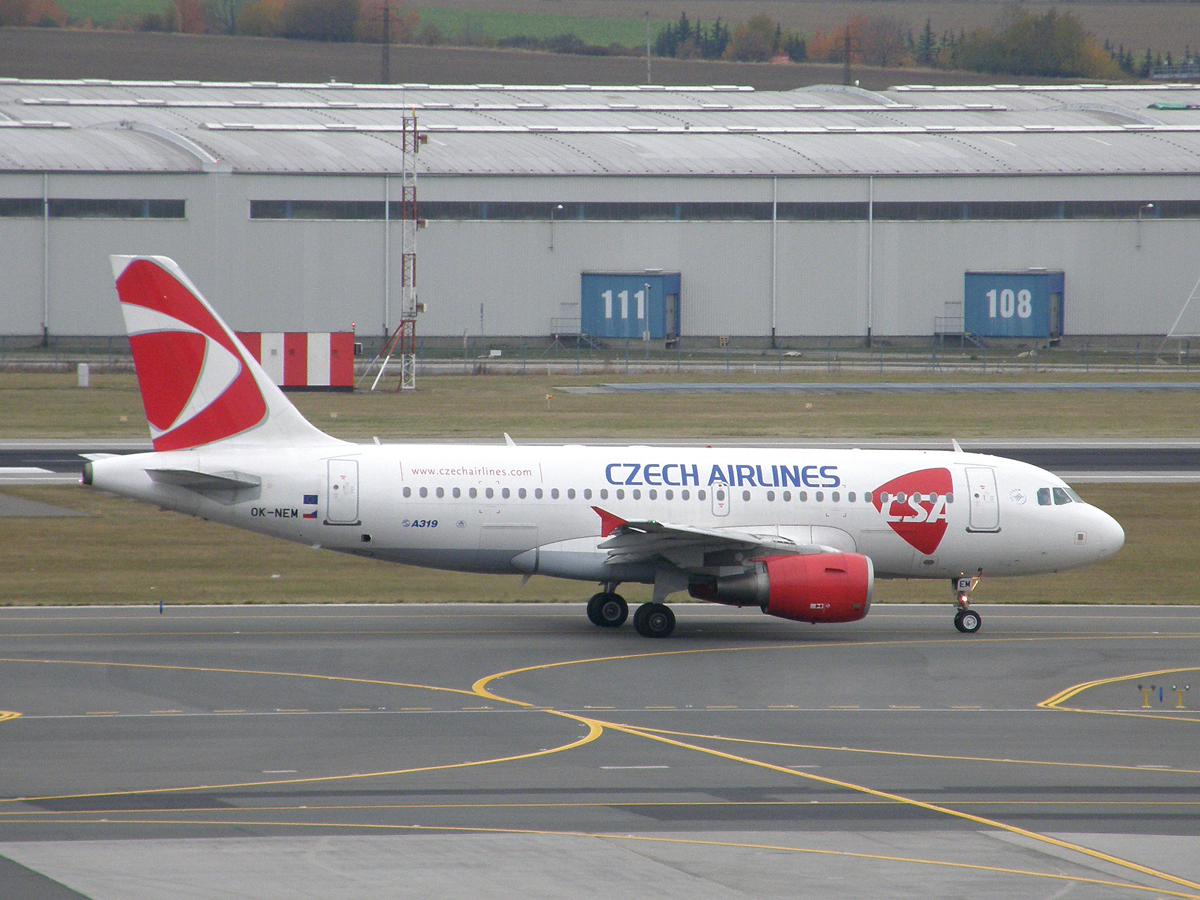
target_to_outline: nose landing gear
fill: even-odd
[[[982,623],[982,618],[978,613],[970,609],[969,595],[979,582],[982,570],[975,576],[962,576],[952,579],[952,585],[956,595],[956,611],[954,619],[954,624],[957,630],[963,633],[973,634],[979,631]]]

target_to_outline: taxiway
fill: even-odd
[[[879,606],[860,624],[817,628],[718,607],[683,604],[675,637],[661,643],[589,626],[580,605],[308,607],[93,608],[0,610],[0,709],[0,812],[0,884],[32,900],[243,897],[775,897],[1200,897],[1200,763],[1194,751],[1200,722],[1200,608],[983,606],[985,631],[971,637],[952,630],[949,607]]]

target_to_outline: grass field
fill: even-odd
[[[1194,437],[1200,433],[1200,398],[1191,393],[1008,395],[799,395],[784,399],[748,394],[698,396],[559,393],[554,389],[568,379],[483,376],[424,379],[416,394],[297,394],[292,397],[312,422],[344,438],[482,438],[498,442],[506,429],[520,440],[675,439],[925,436]],[[522,591],[518,579],[434,572],[319,552],[74,487],[21,487],[3,492],[83,512],[78,518],[3,519],[4,539],[0,544],[0,604],[116,602],[141,604],[182,603],[444,601],[586,599],[590,585],[536,578]],[[1195,548],[1200,545],[1200,485],[1083,485],[1081,494],[1117,517],[1127,530],[1127,547],[1111,561],[1073,574],[986,581],[979,594],[984,601],[1194,603],[1200,584]],[[91,390],[74,389],[72,377],[0,374],[0,437],[113,437],[146,439],[147,433],[133,376],[94,376]],[[878,600],[948,602],[948,586],[940,582],[880,582]],[[632,602],[648,598],[648,589],[631,585],[623,590]]]
[[[519,440],[645,440],[662,436],[697,441],[743,437],[771,439],[903,437],[979,438],[1013,437],[1116,438],[1200,437],[1200,392],[1169,392],[1014,394],[823,394],[818,392],[782,395],[570,394],[557,388],[621,380],[618,376],[568,377],[527,376],[424,377],[416,393],[292,394],[293,403],[320,428],[347,439],[431,439],[462,438],[499,440],[506,430]],[[91,389],[76,389],[74,375],[0,374],[0,439],[76,436],[147,439],[148,433],[133,375],[93,375]],[[1029,376],[1014,380],[1058,380],[1064,376]],[[822,375],[820,381],[854,378]],[[772,381],[771,376],[743,380]]]
[[[463,35],[475,42],[481,37],[500,39],[516,36],[526,36],[542,39],[550,38],[565,34],[574,34],[586,43],[605,47],[614,43],[627,47],[645,46],[645,20],[611,18],[599,16],[580,17],[547,13],[512,12],[499,10],[419,7],[420,24],[436,26],[450,44]],[[662,23],[653,23],[652,31],[657,32]]]
[[[587,43],[605,46],[614,43],[632,47],[645,46],[645,21],[642,17],[614,18],[602,14],[580,16],[556,14],[551,12],[515,11],[489,8],[482,3],[478,8],[416,6],[421,25],[435,25],[441,32],[446,43],[453,43],[464,34],[477,41],[480,37],[498,39],[520,35],[544,39],[572,32]],[[122,22],[133,23],[149,13],[160,13],[171,4],[167,0],[57,0],[71,23],[91,22],[98,26],[112,26]],[[654,31],[663,24],[655,22]],[[395,7],[401,10],[414,7]]]

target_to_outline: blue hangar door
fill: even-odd
[[[1046,338],[1057,340],[1063,333],[1064,272],[1060,271],[1025,271],[1021,272],[966,272],[964,280],[964,328],[968,333],[984,338]]]
[[[581,273],[581,330],[587,335],[600,338],[624,338],[674,341],[679,336],[681,275],[677,273]]]

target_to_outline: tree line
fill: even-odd
[[[692,22],[683,11],[678,20],[660,27],[652,42],[652,53],[661,57],[758,62],[803,62],[846,63],[882,67],[920,67],[1025,76],[1111,80],[1149,76],[1153,66],[1193,61],[1190,47],[1179,61],[1148,49],[1141,57],[1123,46],[1101,45],[1074,14],[1051,9],[1039,14],[1011,5],[993,27],[936,33],[929,18],[916,34],[908,23],[896,16],[856,14],[843,23],[808,33],[786,28],[764,13],[737,24]],[[553,52],[598,55],[630,55],[645,52],[642,47],[595,46],[570,33],[548,38],[521,35],[495,40],[466,24],[458,35],[446,35],[432,23],[422,23],[417,10],[386,9],[387,0],[172,0],[163,9],[120,24],[136,30],[234,34],[345,42],[353,41],[512,47]],[[0,0],[0,25],[64,26],[68,20],[54,0]]]
[[[731,30],[718,20],[711,28],[689,22],[685,14],[659,32],[654,48],[662,56],[768,62],[773,61],[844,63],[848,53],[852,64],[886,67],[911,66],[1001,74],[1114,80],[1130,76],[1147,77],[1155,56],[1149,51],[1139,67],[1125,47],[1100,46],[1075,15],[1051,9],[1039,15],[1012,6],[994,27],[937,34],[929,18],[918,34],[903,20],[893,16],[858,14],[830,29],[815,29],[807,35],[783,27],[766,15],[757,15]]]

